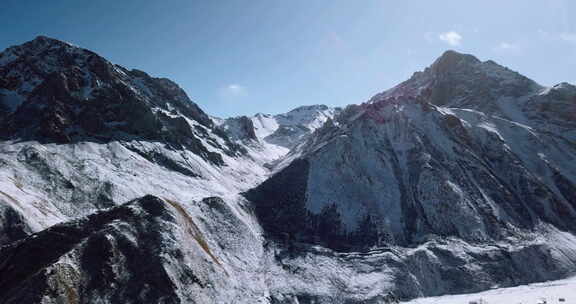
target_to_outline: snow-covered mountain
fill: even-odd
[[[332,119],[341,112],[341,108],[334,108],[323,105],[313,105],[311,106],[301,106],[286,113],[274,115],[259,113],[251,117],[245,116],[236,117],[225,119],[214,119],[215,123],[225,130],[228,135],[232,140],[245,147],[249,153],[255,158],[268,163],[280,159],[284,156],[294,147],[298,144],[303,142],[317,129],[324,125],[325,122]]]
[[[111,63],[93,52],[48,37],[39,37],[22,45],[9,48],[0,54],[0,106],[3,110],[0,120],[0,133],[3,139],[0,143],[0,198],[5,219],[0,223],[3,235],[22,236],[22,231],[37,231],[55,223],[106,208],[149,194],[176,199],[202,198],[213,195],[225,195],[249,188],[267,176],[268,170],[249,157],[246,150],[234,142],[175,84],[167,79],[154,78],[141,71],[127,69]]]
[[[92,52],[51,38],[39,37],[0,54],[0,303],[393,303],[399,299],[477,291],[568,277],[576,271],[576,88],[566,83],[546,88],[491,61],[482,62],[472,56],[448,51],[427,69],[365,103],[340,110],[318,105],[302,107],[284,114],[222,119],[208,117],[175,83],[113,64]]]
[[[522,76],[490,61],[482,62],[472,56],[448,51],[429,68],[396,87],[377,95],[365,104],[349,106],[331,123],[325,125],[303,144],[289,154],[285,168],[245,195],[255,204],[256,215],[269,235],[281,243],[287,240],[323,246],[346,252],[384,247],[427,248],[432,260],[440,261],[447,273],[438,275],[438,283],[471,275],[481,278],[465,286],[435,286],[427,292],[468,292],[484,284],[511,284],[520,279],[516,274],[524,272],[523,266],[503,256],[520,254],[515,252],[535,249],[524,240],[542,240],[537,260],[530,263],[532,280],[542,280],[552,273],[562,276],[575,272],[574,238],[576,227],[576,144],[573,137],[575,126],[576,88],[567,84],[545,88]],[[476,246],[502,248],[502,255],[486,264],[475,250]],[[454,247],[441,253],[428,247],[441,239]],[[426,279],[412,273],[420,288],[426,289]],[[570,235],[570,242],[558,242],[553,235]],[[504,278],[493,267],[499,267],[512,277]],[[447,261],[462,261],[458,268]],[[456,243],[471,247],[458,249]]]
[[[552,114],[540,109],[543,104],[553,105],[575,103],[576,89],[565,84],[545,89],[531,81],[492,62],[481,62],[469,55],[447,52],[428,69],[393,89],[376,96],[366,104],[348,107],[333,124],[327,124],[301,147],[299,157],[281,174],[268,180],[259,188],[264,192],[263,203],[274,207],[261,209],[264,218],[272,217],[275,226],[302,229],[301,236],[306,239],[322,238],[338,247],[390,244],[405,245],[419,244],[432,236],[453,236],[471,241],[500,240],[526,229],[530,230],[542,223],[548,223],[563,230],[576,231],[576,162],[576,148],[569,132],[563,132],[564,127],[573,130],[574,122],[569,116],[563,121],[560,113],[547,120]],[[277,216],[288,216],[282,208],[294,210],[297,205],[310,215],[299,218],[301,224],[295,226],[292,218],[286,223],[279,222]],[[315,217],[323,218],[323,212],[334,217],[330,235],[319,236],[325,229],[318,228]],[[510,113],[523,118],[521,122],[513,120]],[[294,189],[287,187],[286,180],[292,181]],[[292,201],[298,192],[302,201]],[[366,240],[367,235],[372,235],[372,243]],[[256,188],[252,193],[261,197]],[[306,229],[319,230],[316,234]]]

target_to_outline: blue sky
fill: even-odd
[[[320,0],[168,0],[164,1],[130,0],[115,1],[107,0],[82,1],[72,0],[3,0],[0,12],[0,49],[22,43],[42,34],[67,41],[92,50],[120,65],[143,70],[154,76],[170,78],[184,88],[191,98],[210,114],[225,117],[259,112],[280,113],[300,105],[320,103],[337,106],[363,102],[373,95],[406,79],[415,71],[423,69],[448,48],[473,54],[483,60],[492,59],[545,85],[551,85],[564,81],[576,83],[576,1],[564,0],[517,1],[513,0],[454,1]]]

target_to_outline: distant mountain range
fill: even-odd
[[[448,50],[428,68],[362,104],[335,109],[324,105],[302,106],[284,114],[216,118],[205,113],[172,81],[113,64],[91,51],[43,36],[0,52],[0,303],[392,303],[417,297],[470,292],[568,277],[576,272],[576,87],[566,83],[547,88],[492,61],[482,62],[473,56]]]
[[[284,156],[293,148],[299,144],[303,143],[315,130],[323,126],[328,120],[332,120],[335,116],[341,112],[341,108],[333,108],[323,105],[314,105],[310,106],[302,106],[283,114],[273,115],[259,113],[251,117],[243,116],[224,119],[215,118],[214,121],[218,125],[225,131],[232,140],[245,147],[255,159],[271,162],[279,160]]]

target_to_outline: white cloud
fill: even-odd
[[[246,87],[243,86],[239,84],[233,83],[234,84],[229,84],[219,89],[221,97],[232,97],[243,96],[245,95],[247,91]]]
[[[540,29],[539,28],[538,33],[538,34],[542,39],[554,41],[562,41],[570,43],[576,43],[576,33],[574,32],[550,32]]]
[[[560,37],[561,40],[568,42],[576,42],[576,33],[561,33],[559,37]]]
[[[238,93],[244,90],[244,87],[238,84],[231,84],[227,86],[227,88],[229,91]]]
[[[458,33],[454,31],[450,31],[448,32],[442,33],[437,37],[441,40],[447,43],[452,46],[459,46],[463,37]]]
[[[498,48],[503,49],[516,49],[518,46],[515,45],[507,42],[501,42],[498,46]]]
[[[234,94],[235,95],[241,95],[245,93],[246,92],[246,88],[244,86],[237,84],[228,84],[230,85],[226,86],[226,90],[230,93]]]
[[[519,45],[507,42],[500,42],[497,46],[493,48],[493,51],[503,53],[507,53],[518,54],[522,53],[522,49]]]

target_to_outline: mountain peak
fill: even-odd
[[[289,111],[289,113],[291,112],[310,111],[316,110],[320,111],[324,111],[329,109],[330,108],[326,105],[321,104],[318,104],[314,105],[308,105],[300,106]]]
[[[7,48],[5,52],[14,53],[17,57],[23,53],[28,53],[37,54],[51,48],[67,48],[80,49],[79,47],[64,41],[49,37],[41,35],[34,38],[34,39],[19,45],[14,46]]]
[[[66,44],[70,44],[61,40],[54,38],[42,35],[40,35],[38,36],[32,40],[30,41],[32,42],[55,43]]]
[[[34,43],[36,44],[53,45],[63,46],[76,48],[80,48],[80,47],[69,42],[64,41],[59,39],[47,36],[41,35],[38,36],[29,42],[22,44],[24,45]]]
[[[456,69],[461,66],[468,66],[472,65],[481,64],[481,61],[474,56],[473,55],[460,53],[453,50],[448,50],[443,53],[431,66],[431,70],[438,72],[447,72]]]
[[[457,52],[449,49],[423,71],[414,73],[412,77],[398,85],[371,98],[368,103],[386,101],[390,98],[419,98],[433,105],[480,110],[490,114],[498,113],[501,117],[507,117],[499,103],[507,98],[516,98],[529,95],[542,90],[542,86],[530,79],[491,60],[482,61],[472,55]]]
[[[463,53],[453,50],[446,50],[438,59],[438,60],[442,59],[455,58],[461,59],[472,60],[479,62],[479,61],[474,55]]]

